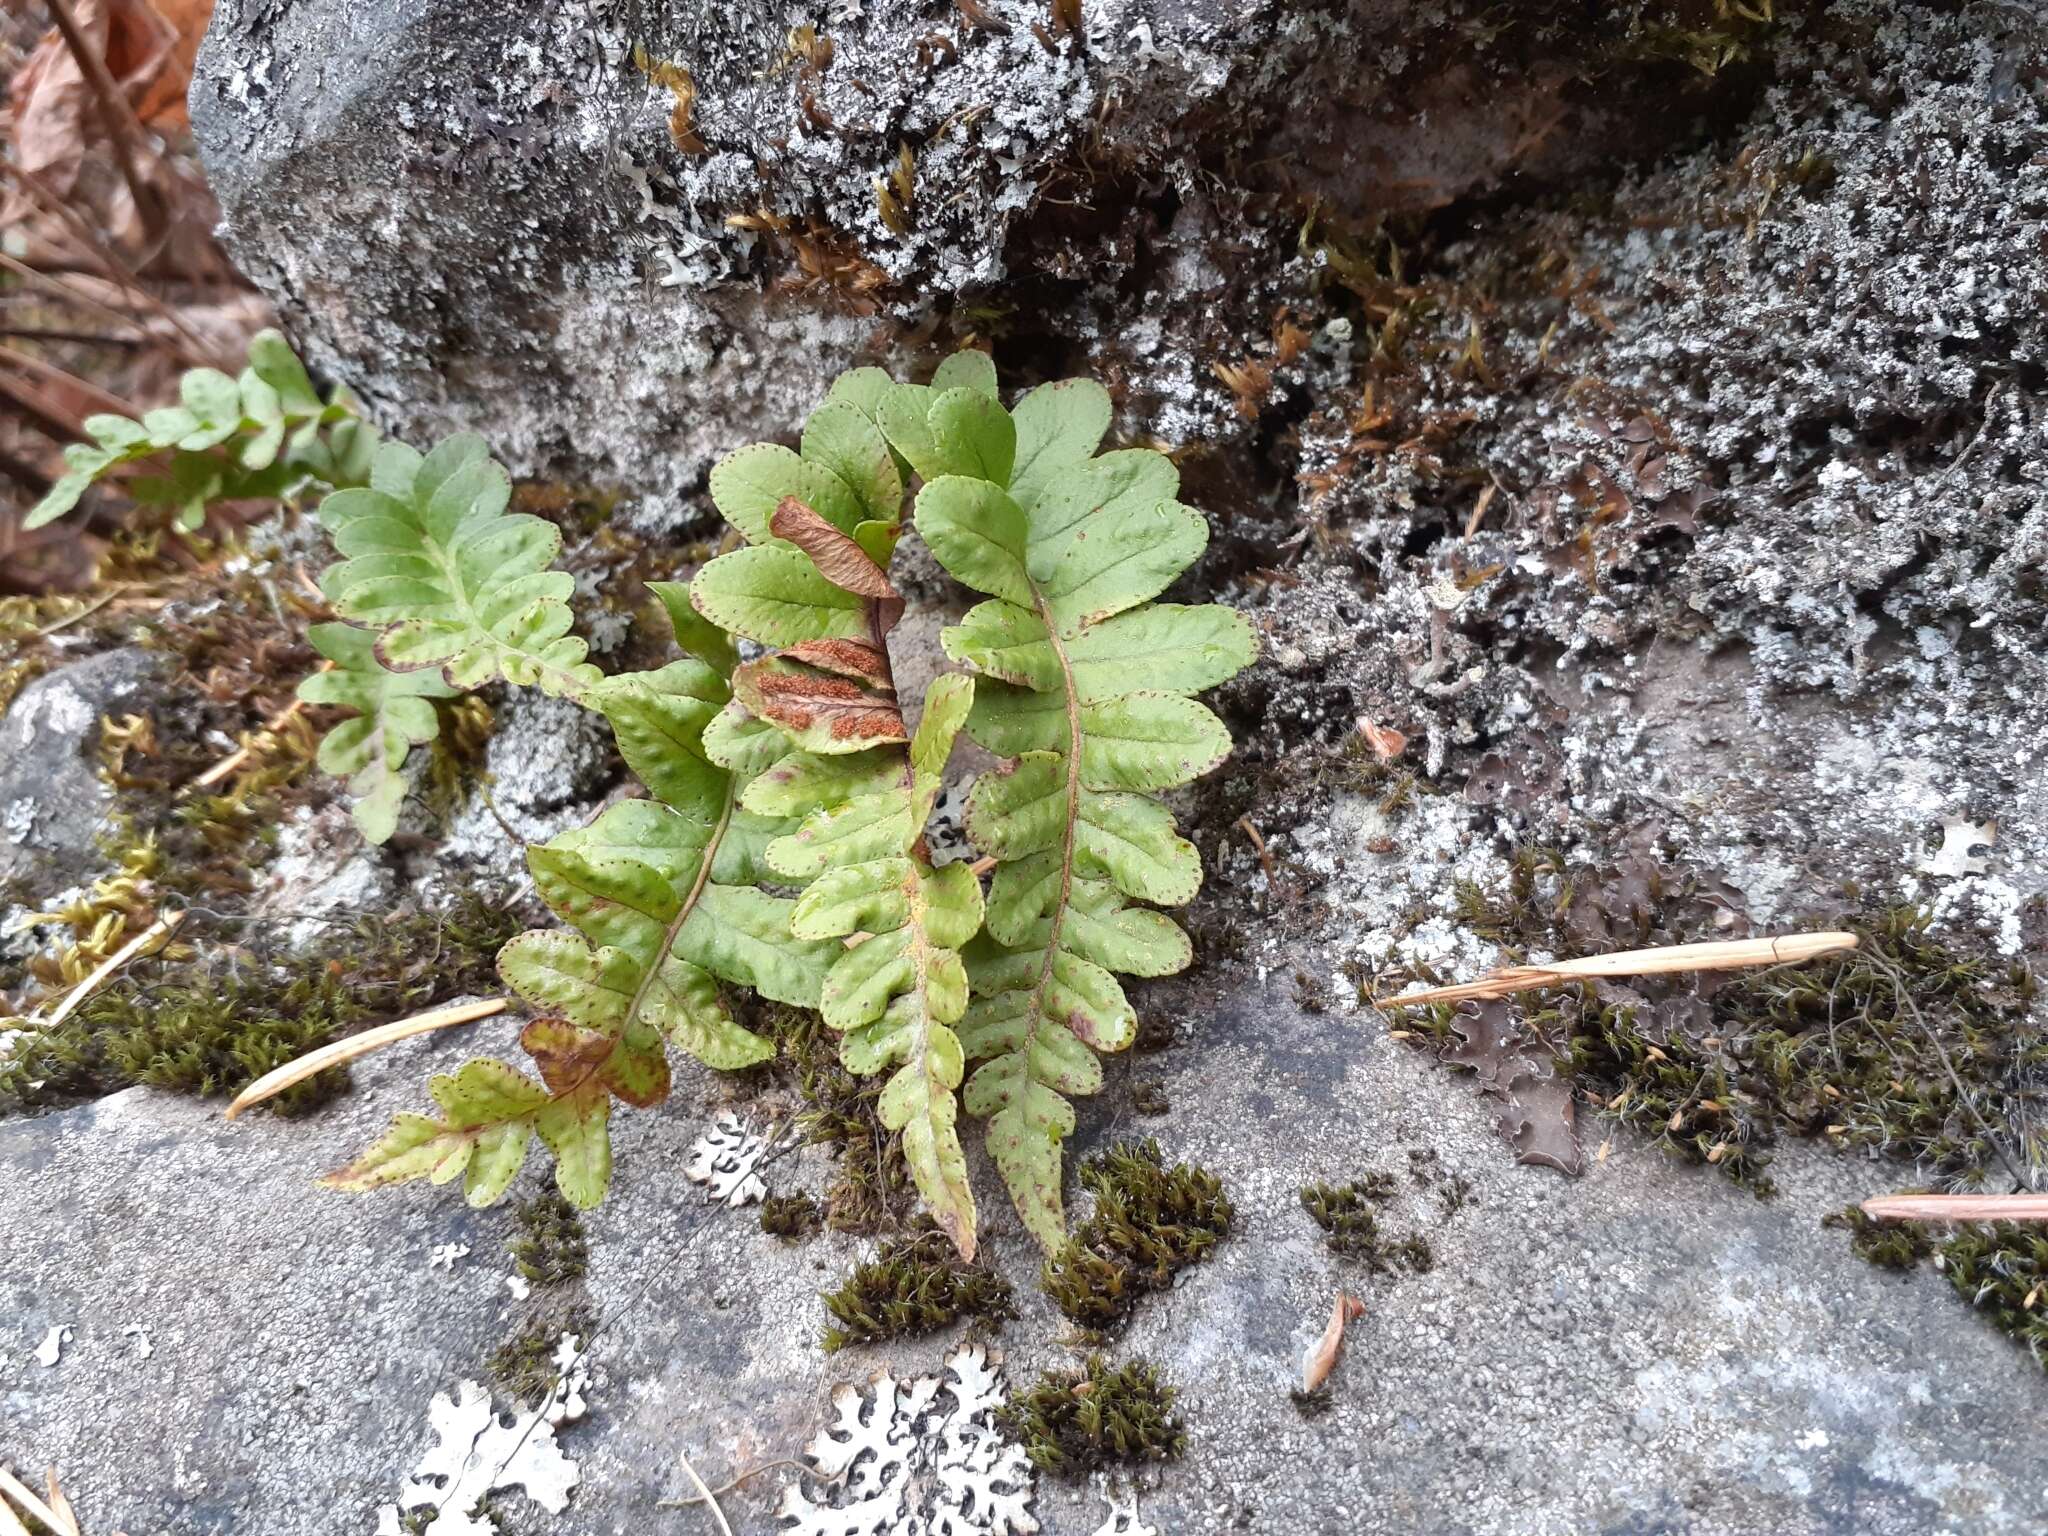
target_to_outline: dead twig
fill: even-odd
[[[36,201],[57,214],[103,265],[108,276],[163,318],[182,340],[171,344],[189,366],[210,366],[227,368],[227,364],[201,341],[172,307],[145,286],[140,277],[107,240],[40,176],[22,166],[0,162],[0,168],[29,190]]]
[[[1277,892],[1279,885],[1277,865],[1262,836],[1249,817],[1240,817],[1236,825],[1246,836],[1253,847],[1271,887]]]
[[[105,981],[152,942],[167,937],[182,923],[186,914],[180,910],[165,914],[115,952],[74,988],[47,1017],[33,1022],[36,1028],[51,1029],[60,1024]]]
[[[412,1036],[493,1016],[507,1010],[509,999],[500,997],[452,1006],[383,1025],[315,1050],[261,1077],[244,1089],[226,1109],[225,1118],[232,1120],[245,1110],[330,1067],[343,1064]]]
[[[1846,932],[1827,932],[1735,941],[1723,941],[1648,948],[1558,962],[1549,966],[1518,966],[1499,969],[1474,982],[1434,988],[1391,999],[1375,1000],[1375,1007],[1382,1010],[1431,1003],[1490,999],[1569,982],[1680,972],[1726,970],[1799,962],[1859,947],[1856,935]]]
[[[112,152],[147,233],[153,237],[162,231],[167,220],[163,202],[140,176],[132,151],[138,146],[147,147],[147,133],[100,54],[84,36],[71,13],[68,0],[46,0],[51,17],[90,88]]]
[[[1912,1222],[1954,1223],[1987,1221],[2048,1222],[2048,1195],[2013,1194],[2009,1195],[1898,1195],[1874,1197],[1861,1203],[1861,1210],[1873,1219]]]
[[[46,388],[65,388],[82,395],[97,411],[137,418],[141,413],[127,401],[101,387],[31,355],[12,348],[0,348],[0,359],[27,374],[32,381]]]
[[[12,272],[26,283],[50,293],[56,297],[124,325],[134,325],[135,312],[121,310],[66,282],[49,272],[32,266],[0,251],[0,267]],[[79,274],[95,277],[99,274]]]

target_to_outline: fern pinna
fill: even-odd
[[[1205,548],[1205,521],[1175,499],[1178,472],[1153,450],[1097,451],[1112,414],[1107,393],[1087,379],[1045,385],[1004,410],[987,357],[962,352],[919,387],[864,368],[839,378],[793,448],[759,443],[728,456],[711,473],[711,498],[742,541],[683,586],[657,584],[685,656],[651,671],[604,677],[574,635],[553,526],[508,511],[506,478],[473,439],[454,439],[424,457],[387,444],[363,489],[330,494],[320,513],[345,558],[322,579],[336,612],[374,638],[327,637],[339,677],[308,694],[363,711],[328,755],[349,774],[373,837],[395,826],[405,749],[431,737],[430,699],[495,680],[542,688],[603,713],[647,793],[528,853],[538,892],[570,930],[524,934],[500,953],[505,982],[540,1013],[520,1037],[540,1076],[480,1061],[431,1084],[438,1115],[408,1116],[333,1183],[345,1188],[461,1175],[473,1201],[497,1198],[537,1132],[555,1153],[563,1192],[589,1205],[609,1179],[609,1103],[653,1104],[669,1092],[668,1045],[721,1069],[763,1061],[774,1047],[732,1020],[720,982],[819,1011],[856,1075],[890,1074],[879,1101],[927,1205],[964,1256],[976,1249],[976,1211],[957,1123],[959,1106],[989,1121],[988,1147],[1028,1230],[1049,1249],[1062,1241],[1061,1144],[1075,1126],[1070,1097],[1100,1088],[1099,1053],[1128,1045],[1136,1018],[1116,976],[1170,974],[1189,962],[1189,940],[1162,911],[1196,894],[1200,861],[1156,795],[1210,770],[1229,752],[1228,730],[1191,696],[1232,676],[1254,656],[1250,626],[1228,608],[1154,601]],[[942,636],[945,652],[974,671],[937,678],[912,724],[897,693],[890,644],[905,604],[887,573],[914,480],[916,530],[946,570],[988,598]],[[924,833],[961,729],[1005,762],[973,787],[967,830],[996,864],[987,894],[967,863],[934,866]]]

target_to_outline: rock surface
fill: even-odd
[[[1184,1387],[1191,1456],[1143,1483],[1143,1517],[1163,1530],[2029,1532],[2045,1522],[2042,1373],[1926,1271],[1893,1277],[1855,1261],[1818,1217],[1913,1170],[1781,1149],[1773,1203],[1671,1165],[1623,1129],[1577,1183],[1511,1163],[1482,1101],[1359,1014],[1294,1006],[1426,966],[1467,974],[1500,958],[1460,905],[1506,889],[1516,852],[1548,846],[1577,874],[1645,858],[1756,926],[1812,924],[1899,903],[1927,908],[1943,941],[1996,969],[2048,948],[2048,724],[2033,704],[2048,643],[2048,319],[2048,41],[2037,13],[2007,4],[1778,6],[1781,26],[1734,40],[1711,79],[1612,16],[1627,59],[1535,6],[1489,37],[1495,6],[1084,4],[1085,46],[1031,35],[1040,10],[993,0],[930,15],[842,6],[807,40],[815,12],[756,2],[648,24],[649,56],[687,70],[694,96],[619,90],[625,9],[221,3],[193,102],[237,250],[323,365],[411,438],[477,426],[522,470],[616,482],[642,532],[681,525],[714,454],[791,425],[835,367],[877,356],[910,371],[968,331],[992,340],[1006,384],[1086,368],[1112,383],[1124,438],[1173,444],[1213,538],[1192,586],[1254,615],[1263,659],[1220,697],[1241,749],[1178,804],[1211,878],[1192,915],[1206,971],[1137,993],[1142,1016],[1179,1024],[1170,1050],[1113,1063],[1075,1149],[1146,1132],[1225,1178],[1241,1230],[1126,1335]],[[512,1299],[500,1250],[510,1222],[422,1188],[351,1200],[307,1191],[464,1047],[416,1041],[358,1070],[356,1092],[311,1121],[223,1124],[192,1104],[138,1093],[0,1129],[10,1189],[0,1447],[18,1466],[56,1460],[93,1530],[364,1529],[428,1447],[427,1406],[557,1298]],[[815,1295],[855,1254],[844,1237],[786,1250],[737,1213],[709,1222],[680,1169],[728,1087],[690,1070],[663,1112],[618,1116],[620,1171],[578,1299],[603,1316],[588,1421],[562,1431],[584,1477],[566,1529],[644,1530],[686,1489],[681,1454],[711,1482],[801,1448],[828,1419],[834,1382],[937,1369],[946,1340],[822,1357]],[[477,801],[368,866],[334,839],[287,828],[284,854],[322,889],[428,892],[517,871],[520,840],[579,822],[620,785],[606,746],[550,707],[516,705],[490,746],[504,813]],[[1332,1259],[1294,1200],[1301,1182],[1405,1169],[1411,1149],[1472,1180],[1476,1201],[1448,1218],[1420,1186],[1398,1208],[1436,1247],[1436,1268],[1389,1285]],[[1021,1237],[1000,1213],[989,1245],[1025,1311],[1003,1334],[1012,1384],[1070,1356]],[[1286,1392],[1339,1284],[1365,1295],[1324,1417],[1300,1418]],[[1674,121],[1617,155],[1600,122],[1657,89]],[[1037,1508],[1048,1532],[1095,1530],[1103,1499],[1044,1481]],[[908,636],[929,643],[949,591],[910,549]],[[779,1471],[724,1500],[739,1529],[771,1530]],[[874,188],[907,143],[915,193],[896,230]],[[1359,720],[1409,739],[1385,772],[1360,755]],[[2037,1177],[2048,1143],[2032,1117],[2007,1128]],[[1132,1078],[1159,1081],[1170,1112],[1136,1116]],[[810,1153],[770,1179],[817,1188],[826,1168]],[[60,1325],[74,1337],[49,1368],[32,1353]],[[514,1498],[505,1530],[550,1529]]]
[[[163,668],[159,659],[138,648],[122,648],[86,657],[36,679],[23,688],[0,718],[0,882],[20,878],[40,890],[63,886],[86,872],[96,862],[95,839],[112,800],[91,755],[99,740],[101,719],[138,711]]]
[[[1932,1271],[1901,1278],[1849,1260],[1816,1218],[1879,1179],[1876,1169],[1816,1154],[1783,1159],[1784,1194],[1767,1204],[1626,1146],[1578,1182],[1510,1163],[1476,1102],[1360,1016],[1299,1013],[1276,984],[1182,1002],[1200,1027],[1138,1069],[1161,1080],[1176,1112],[1153,1122],[1099,1099],[1080,1146],[1146,1131],[1220,1175],[1239,1212],[1234,1235],[1170,1293],[1142,1302],[1119,1354],[1144,1352],[1182,1386],[1190,1454],[1140,1488],[1142,1518],[1164,1531],[1471,1532],[1634,1530],[1845,1536],[2031,1532],[2048,1517],[2035,1448],[2048,1423],[2039,1367],[1960,1306]],[[505,1285],[510,1218],[424,1186],[354,1198],[311,1191],[311,1174],[353,1153],[432,1071],[487,1043],[430,1038],[358,1067],[356,1092],[309,1122],[222,1121],[209,1109],[137,1090],[50,1119],[0,1124],[13,1239],[1,1268],[0,1437],[18,1466],[54,1462],[90,1528],[154,1533],[365,1531],[432,1442],[425,1410],[550,1300],[514,1301]],[[622,1119],[615,1197],[591,1218],[592,1262],[583,1297],[608,1324],[594,1344],[588,1418],[560,1435],[582,1478],[566,1527],[510,1495],[505,1530],[646,1531],[657,1499],[688,1496],[681,1455],[714,1487],[744,1467],[797,1452],[830,1421],[833,1383],[937,1371],[947,1337],[820,1356],[818,1287],[836,1283],[857,1245],[831,1236],[793,1250],[759,1232],[751,1210],[710,1214],[681,1174],[690,1142],[711,1120],[717,1087],[693,1072],[663,1112]],[[1431,1272],[1389,1283],[1329,1254],[1294,1196],[1305,1180],[1354,1178],[1377,1166],[1407,1185],[1388,1220],[1425,1232],[1437,1255]],[[992,1244],[1025,1314],[997,1337],[1011,1385],[1066,1359],[1022,1234],[1006,1219]],[[1301,1417],[1287,1395],[1341,1285],[1362,1295],[1323,1415]],[[1106,1513],[1100,1492],[1039,1479],[1037,1517],[1048,1532],[1090,1532]],[[736,1531],[772,1532],[781,1470],[723,1499]],[[1454,1216],[1409,1172],[1410,1155],[1473,1186]],[[817,1181],[808,1153],[767,1173],[778,1192]],[[36,1365],[30,1352],[58,1324],[75,1330],[57,1366]],[[428,1265],[442,1243],[470,1245],[449,1270]]]
[[[1644,30],[1670,6],[1632,2],[1597,20],[1570,4],[1539,4],[1505,28],[1476,0],[1416,11],[1376,0],[1322,10],[1269,1],[1091,0],[1079,36],[1053,34],[1046,6],[999,0],[948,11],[888,3],[818,7],[776,0],[693,7],[607,1],[583,7],[226,3],[219,5],[191,93],[194,124],[233,253],[321,364],[351,386],[388,425],[423,439],[462,427],[485,431],[516,469],[623,487],[662,523],[720,453],[750,437],[794,430],[823,380],[855,360],[915,358],[943,328],[967,335],[992,317],[1056,359],[1121,354],[1131,402],[1176,441],[1231,428],[1229,394],[1181,350],[1233,357],[1313,275],[1306,266],[1283,279],[1286,247],[1313,208],[1352,222],[1439,206],[1518,176],[1575,173],[1629,138],[1661,138],[1710,94]],[[1132,324],[1148,329],[1153,355],[1113,339]]]

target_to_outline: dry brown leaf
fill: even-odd
[[[1409,739],[1406,734],[1392,728],[1380,726],[1362,715],[1357,722],[1358,733],[1381,764],[1390,764],[1406,750]]]
[[[117,247],[131,252],[142,248],[149,234],[125,178],[113,175],[101,107],[79,62],[53,27],[16,72],[8,89],[12,110],[8,127],[15,160],[92,217]],[[185,106],[193,61],[211,14],[213,0],[72,0],[71,15],[87,47],[97,50],[127,107],[144,127],[180,138],[190,129]],[[147,143],[124,146],[137,177],[177,223],[199,237],[213,224],[214,206],[197,174]],[[25,255],[37,260],[64,250],[68,237],[59,221],[15,188],[0,207],[0,221],[20,230]]]
[[[1312,1393],[1322,1386],[1334,1369],[1347,1323],[1365,1313],[1364,1304],[1341,1290],[1335,1298],[1330,1319],[1322,1336],[1304,1357],[1303,1393]]]
[[[902,601],[886,574],[857,542],[800,500],[791,495],[782,499],[770,521],[770,531],[801,549],[826,579],[847,592],[875,599]]]

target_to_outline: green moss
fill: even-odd
[[[521,1233],[508,1247],[518,1273],[536,1286],[553,1287],[581,1279],[587,1273],[588,1247],[586,1232],[579,1211],[552,1188],[518,1204],[514,1211]]]
[[[1936,1251],[1936,1245],[1925,1226],[1915,1223],[1887,1223],[1874,1220],[1858,1206],[1851,1205],[1822,1219],[1823,1227],[1846,1229],[1851,1232],[1851,1251],[1876,1266],[1903,1270],[1910,1269]]]
[[[594,1331],[595,1321],[588,1309],[577,1305],[558,1317],[535,1318],[523,1330],[493,1351],[485,1366],[489,1378],[520,1402],[529,1406],[540,1404],[553,1389],[557,1373],[555,1358],[565,1333],[587,1344]]]
[[[1938,1243],[1925,1225],[1911,1222],[1889,1223],[1874,1220],[1858,1207],[1852,1206],[1823,1218],[1823,1226],[1849,1230],[1854,1254],[1884,1268],[1908,1270],[1930,1256],[1956,1293],[2048,1370],[2048,1233],[2031,1224],[2004,1222],[1965,1226]]]
[[[1426,1240],[1415,1234],[1394,1236],[1383,1231],[1371,1203],[1390,1200],[1398,1189],[1393,1177],[1375,1172],[1363,1180],[1340,1186],[1314,1182],[1298,1191],[1302,1207],[1325,1234],[1325,1245],[1333,1252],[1363,1261],[1371,1274],[1393,1274],[1403,1270],[1419,1274],[1433,1267],[1433,1254]]]
[[[1171,1108],[1171,1102],[1162,1083],[1154,1080],[1144,1080],[1132,1083],[1130,1094],[1132,1107],[1137,1114],[1148,1116],[1159,1116],[1167,1114]]]
[[[1151,1364],[1140,1359],[1113,1369],[1097,1355],[1080,1370],[1049,1370],[1029,1389],[997,1412],[997,1420],[1025,1446],[1028,1457],[1040,1470],[1066,1478],[1078,1478],[1109,1464],[1135,1465],[1179,1459],[1188,1441],[1183,1423],[1171,1412],[1178,1393]]]
[[[2048,1234],[2036,1226],[2003,1222],[1965,1229],[1941,1245],[1935,1261],[1957,1293],[2032,1355],[2036,1363],[2048,1368]]]
[[[942,1233],[929,1223],[917,1236],[888,1242],[875,1259],[858,1265],[838,1289],[821,1294],[834,1323],[823,1333],[822,1346],[829,1354],[849,1345],[920,1335],[947,1328],[964,1315],[995,1322],[1016,1316],[1009,1284],[989,1268],[961,1263]]]
[[[789,1241],[797,1241],[811,1234],[821,1225],[823,1213],[817,1201],[809,1194],[798,1193],[789,1195],[769,1195],[761,1204],[759,1222],[762,1231]]]
[[[1742,976],[1703,994],[1675,992],[1639,1005],[1606,1002],[1588,990],[1563,998],[1551,993],[1527,1015],[1539,1035],[1568,1034],[1567,1068],[1609,1111],[1681,1157],[1713,1165],[1743,1186],[1768,1194],[1770,1146],[1783,1135],[1818,1135],[1834,1146],[1878,1150],[1930,1171],[1951,1188],[1981,1187],[1995,1170],[2012,1173],[2038,1160],[2045,1149],[2007,1129],[2032,1123],[2022,1111],[2048,1061],[2048,1041],[2028,1015],[2035,979],[2023,966],[1996,974],[1932,935],[1922,914],[1897,909],[1855,926],[1861,946],[1848,954]]]
[[[1234,1211],[1216,1176],[1183,1163],[1167,1167],[1156,1141],[1149,1140],[1116,1146],[1082,1164],[1080,1181],[1096,1198],[1088,1219],[1073,1228],[1067,1244],[1043,1266],[1042,1287],[1067,1317],[1098,1332],[1122,1321],[1146,1292],[1166,1289],[1180,1270],[1204,1259],[1229,1231]]]
[[[1551,849],[1523,846],[1516,851],[1510,863],[1506,890],[1497,897],[1490,896],[1475,882],[1464,878],[1454,882],[1453,898],[1460,919],[1473,933],[1503,947],[1511,961],[1520,961],[1531,946],[1570,952],[1566,921],[1575,895],[1572,881],[1565,876],[1563,858]]]
[[[1454,1216],[1475,1199],[1470,1180],[1461,1174],[1451,1174],[1445,1178],[1436,1190],[1437,1199],[1446,1219]]]
[[[233,1094],[270,1070],[381,1019],[398,1017],[453,995],[490,989],[496,946],[520,926],[516,916],[468,894],[448,913],[416,913],[339,929],[304,951],[290,950],[274,932],[236,945],[244,927],[200,917],[180,930],[198,952],[180,960],[168,955],[136,963],[54,1029],[31,1032],[0,1064],[0,1108],[52,1108],[139,1084],[210,1097]],[[334,1097],[347,1083],[346,1068],[335,1068],[296,1085],[269,1103],[281,1114],[302,1113]]]
[[[1305,970],[1297,969],[1294,973],[1294,999],[1296,1006],[1306,1013],[1317,1014],[1328,1011],[1333,1001],[1328,984],[1321,978]]]
[[[801,1121],[809,1141],[838,1149],[838,1170],[824,1200],[826,1224],[834,1230],[864,1235],[901,1228],[916,1208],[914,1187],[898,1136],[881,1125],[877,1107],[885,1079],[855,1077],[838,1058],[840,1036],[827,1028],[816,1013],[777,1006],[751,1026],[780,1040],[783,1061],[794,1071],[797,1088],[807,1107]]]

